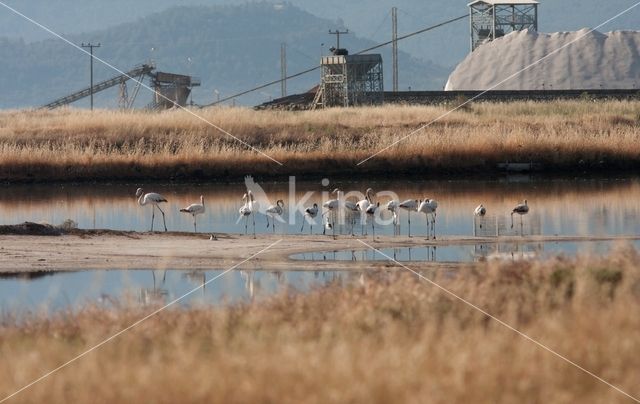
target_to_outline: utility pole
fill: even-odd
[[[90,100],[91,110],[93,110],[93,49],[101,47],[101,43],[95,44],[90,43],[86,43],[88,44],[83,43],[80,45],[84,48],[89,48],[90,50]]]
[[[334,30],[336,31],[329,30],[329,34],[336,35],[337,37],[337,42],[336,49],[340,49],[340,35],[343,34],[348,34],[349,32],[348,28],[346,31]]]
[[[398,36],[397,31],[397,8],[393,6],[392,11],[392,42],[393,74],[393,91],[396,92],[398,91],[398,47],[397,40]]]
[[[286,49],[286,43],[282,43],[281,46],[281,82],[281,96],[284,97],[287,95],[287,87],[286,82],[287,72]]]

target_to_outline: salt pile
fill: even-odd
[[[617,31],[605,33],[584,29],[576,32],[561,32],[549,34],[540,33],[527,30],[514,32],[481,46],[471,53],[460,63],[449,77],[445,90],[485,90],[497,85],[496,90],[541,90],[578,89],[627,89],[640,88],[640,31]],[[522,69],[572,41],[576,41],[532,67],[499,85],[500,82]]]

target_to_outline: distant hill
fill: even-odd
[[[287,2],[271,0],[274,4],[292,4],[319,17],[333,21],[332,28],[337,26],[336,21],[341,20],[344,25],[360,37],[367,38],[380,42],[390,38],[390,8],[396,6],[399,10],[399,29],[401,33],[407,33],[466,13],[468,0],[321,0],[291,0]],[[239,4],[239,0],[82,0],[4,0],[5,2],[59,32],[73,34],[106,28],[125,22],[130,22],[153,13],[165,10],[173,6]],[[632,0],[540,0],[540,32],[570,31],[597,25],[633,4]],[[416,57],[442,65],[452,67],[463,59],[468,52],[469,44],[468,22],[461,21],[402,42],[400,48]],[[48,38],[47,33],[0,7],[0,37],[24,38],[26,42]],[[601,32],[621,29],[640,30],[640,6],[600,29]],[[324,33],[319,41],[327,43],[332,40]],[[345,36],[345,42],[350,46],[351,36]]]
[[[223,96],[280,78],[280,44],[287,43],[288,72],[293,73],[317,65],[321,51],[327,53],[331,38],[327,38],[327,30],[338,26],[335,21],[320,18],[291,5],[276,6],[264,2],[232,6],[192,6],[176,7],[107,29],[68,37],[75,43],[99,41],[102,45],[95,54],[123,70],[153,58],[159,70],[200,76],[204,85],[194,91],[194,102],[203,104],[214,101],[214,89]],[[0,39],[0,86],[4,95],[0,98],[0,108],[36,106],[86,86],[89,80],[89,57],[57,39],[31,42],[15,39]],[[400,83],[402,88],[443,88],[449,70],[412,57],[406,53],[400,53],[400,61],[403,67]],[[280,87],[276,85],[241,98],[237,102],[252,105],[280,96]],[[288,82],[288,93],[306,91],[317,83],[320,75],[317,71]],[[117,106],[117,88],[96,95],[96,105],[112,107]],[[350,34],[347,44],[352,51],[373,46],[374,42]],[[117,73],[97,62],[94,68],[96,82]],[[386,86],[390,88],[390,49],[382,51],[385,62]],[[148,103],[152,97],[142,89],[139,97],[141,105]],[[88,101],[79,101],[77,105],[86,105]]]

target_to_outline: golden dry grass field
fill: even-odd
[[[599,171],[605,169],[629,170],[640,166],[640,103],[636,101],[558,101],[552,102],[479,103],[453,113],[395,145],[376,157],[357,167],[359,161],[405,137],[411,132],[446,112],[448,106],[390,106],[298,112],[276,111],[256,111],[244,108],[213,108],[193,111],[285,165],[280,166],[184,111],[147,112],[89,111],[70,109],[50,111],[9,111],[0,113],[0,180],[10,181],[155,179],[166,180],[179,178],[220,180],[239,179],[246,173],[265,176],[308,175],[342,176],[366,172],[390,174],[465,173],[494,170],[499,162],[534,162],[549,170]]]
[[[319,403],[331,402],[532,403],[628,403],[631,399],[407,272],[369,272],[361,281],[347,287],[333,285],[304,294],[283,294],[258,302],[223,307],[166,310],[16,396],[12,402],[41,403],[85,402],[108,403],[132,402]],[[640,297],[639,255],[633,249],[621,247],[607,258],[581,257],[574,260],[557,258],[544,262],[537,261],[481,263],[456,275],[427,271],[424,275],[634,396],[640,398],[640,316],[636,315]],[[89,307],[78,312],[17,320],[4,312],[0,328],[0,399],[139,319],[152,309],[122,307],[114,311]]]

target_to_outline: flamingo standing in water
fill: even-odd
[[[527,214],[529,212],[529,208],[527,202],[525,198],[524,203],[519,204],[512,210],[511,215],[511,228],[515,227],[514,226],[513,219],[513,214],[515,213],[519,215],[520,215],[521,227],[521,237],[523,234],[523,220],[522,216]]]
[[[167,231],[166,223],[165,219],[165,215],[163,211],[159,206],[160,203],[168,201],[164,197],[157,193],[148,193],[144,194],[143,188],[138,188],[136,192],[137,201],[140,206],[144,206],[148,204],[152,204],[152,215],[151,232],[153,232],[153,228],[155,215],[155,207],[162,213],[165,232]]]
[[[365,198],[359,201],[355,204],[356,208],[360,213],[361,227],[361,232],[364,236],[364,231],[366,223],[366,214],[367,210],[373,203],[373,192],[372,188],[368,188],[365,192]]]
[[[408,211],[408,237],[411,237],[410,226],[411,223],[410,218],[410,214],[412,211],[416,211],[418,208],[418,200],[406,200],[404,201],[398,205],[399,207]]]
[[[245,219],[245,236],[247,233],[248,229],[248,217],[251,215],[253,219],[253,226],[254,238],[256,237],[255,232],[255,217],[253,214],[253,204],[254,200],[252,192],[249,189],[243,196],[242,200],[246,203],[239,209],[240,217],[239,221],[243,216]]]
[[[276,205],[272,205],[270,206],[266,209],[267,221],[267,229],[269,226],[269,219],[267,218],[271,217],[272,219],[272,226],[274,234],[275,232],[275,222],[276,216],[280,217],[281,216],[283,212],[284,204],[283,200],[279,199],[281,200],[277,200]]]
[[[180,212],[187,213],[191,214],[193,216],[194,232],[195,234],[197,231],[196,220],[196,216],[205,213],[204,199],[202,195],[200,197],[200,204],[196,203],[192,204],[185,208],[180,209]]]
[[[374,206],[374,204],[370,204],[368,208],[366,210],[366,215],[371,218],[372,228],[372,239],[375,240],[375,229],[374,225],[375,219],[375,215],[379,208],[380,204],[378,201]]]
[[[394,232],[394,236],[398,235],[398,224],[399,226],[398,220],[398,216],[397,212],[399,207],[399,201],[395,200],[391,200],[386,204],[386,209],[392,212],[393,218]]]
[[[428,238],[431,236],[431,232],[433,232],[433,239],[436,239],[435,233],[436,211],[438,205],[437,201],[430,199],[426,199],[422,202],[421,202],[417,210],[420,212],[425,214],[427,220]],[[431,221],[429,221],[429,216],[431,216]]]
[[[474,216],[481,218],[480,224],[479,226],[481,230],[482,228],[482,219],[486,214],[486,208],[482,205],[484,204],[481,204],[475,208],[474,212]],[[475,232],[475,227],[474,229],[474,234]]]
[[[313,203],[313,207],[309,207],[305,209],[302,228],[301,227],[301,232],[302,232],[304,228],[304,224],[307,220],[307,216],[308,217],[314,221],[317,216],[318,212],[318,207],[317,203]],[[312,234],[312,230],[313,222],[310,221],[310,234]]]
[[[335,240],[335,215],[336,211],[340,208],[340,191],[337,187],[332,193],[337,194],[337,198],[326,201],[322,206],[327,210],[321,215],[324,216],[329,213],[331,216],[331,221],[330,223],[328,217],[323,230],[323,235],[326,234],[327,227],[332,228],[333,230],[333,236]]]

